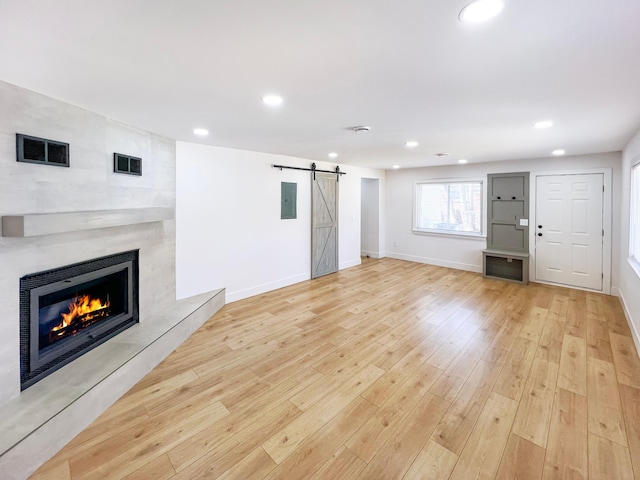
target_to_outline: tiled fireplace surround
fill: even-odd
[[[0,422],[0,470],[3,479],[25,478],[86,426],[185,339],[224,303],[224,291],[218,291],[179,301],[175,301],[175,220],[170,218],[109,227],[21,238],[0,237],[0,404],[3,412]],[[119,123],[71,105],[0,81],[0,110],[4,113],[0,127],[0,216],[122,210],[127,209],[172,211],[175,207],[175,142]],[[19,362],[19,279],[24,275],[133,249],[139,249],[140,281],[139,295],[140,323],[117,336],[20,393]],[[16,132],[70,143],[70,168],[15,162]],[[144,158],[143,177],[113,173],[113,151]]]

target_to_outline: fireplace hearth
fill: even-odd
[[[138,251],[134,250],[29,275],[20,279],[20,322],[21,390],[26,388],[127,328],[138,322]]]

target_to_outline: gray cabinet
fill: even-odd
[[[495,174],[488,175],[488,213],[487,248],[491,249],[515,251],[528,253],[529,249],[528,221],[529,203],[529,172],[521,173]]]
[[[483,253],[483,274],[487,277],[501,278],[526,283],[528,279],[529,229],[529,172],[494,174],[488,175],[487,203],[487,248]]]

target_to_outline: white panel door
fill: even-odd
[[[603,185],[604,179],[602,174],[579,174],[575,175],[560,175],[538,176],[536,183],[536,220],[535,224],[536,274],[537,280],[602,291],[603,281]]]

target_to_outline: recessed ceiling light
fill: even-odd
[[[418,142],[416,141],[407,141],[405,144],[406,147],[412,148],[418,146]]]
[[[200,136],[207,136],[209,133],[210,132],[206,129],[202,128],[195,128],[193,131],[194,134]]]
[[[332,152],[328,154],[329,157],[333,159],[338,157],[338,154],[336,152]]]
[[[393,165],[392,168],[395,169],[399,169],[400,167],[400,165]]]
[[[466,164],[468,162],[467,159],[459,159],[458,162],[460,164]]]
[[[557,156],[561,156],[565,154],[566,153],[564,149],[557,149],[553,151],[552,150],[552,155]]]
[[[471,23],[483,22],[492,18],[499,14],[503,10],[504,4],[502,0],[476,0],[464,6],[459,15],[460,21]]]
[[[540,129],[551,128],[549,127],[553,126],[553,122],[549,120],[544,120],[546,121],[540,121],[534,124],[534,128]]]
[[[449,153],[445,152],[439,152],[441,153],[436,153],[436,156],[440,157],[444,157],[449,155]]]
[[[278,106],[282,104],[283,102],[283,98],[277,95],[267,95],[263,97],[262,96],[262,100],[266,105],[273,106]]]

